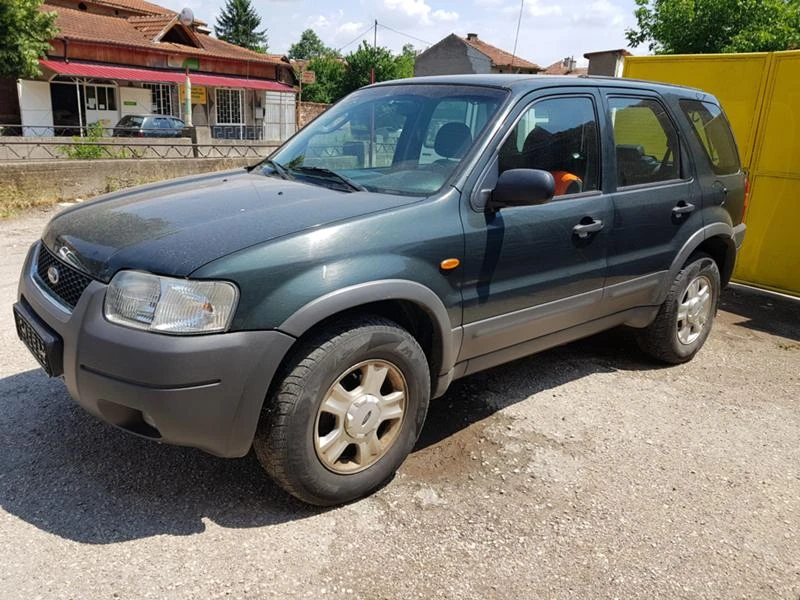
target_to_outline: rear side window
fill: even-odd
[[[728,122],[720,107],[712,103],[693,100],[681,100],[680,105],[683,112],[690,122],[694,132],[707,154],[715,174],[723,175],[736,173],[741,169],[736,145]]]
[[[143,121],[143,117],[132,116],[128,115],[123,117],[118,123],[118,126],[123,127],[139,127]]]
[[[679,151],[679,144],[677,132],[664,109],[658,101],[647,98],[611,97],[609,101],[615,141],[615,148],[617,167],[617,181],[619,187],[644,184],[650,184],[680,178]]]

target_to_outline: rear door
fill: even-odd
[[[604,89],[604,100],[608,122],[607,135],[612,166],[614,219],[609,235],[608,260],[604,312],[609,314],[633,307],[654,303],[669,268],[680,249],[692,235],[702,227],[700,188],[680,130],[662,98],[657,93],[616,89]]]
[[[734,138],[727,120],[720,106],[712,102],[692,99],[680,99],[678,103],[681,111],[691,126],[690,145],[694,141],[695,155],[702,164],[698,171],[698,178],[703,191],[704,222],[722,222],[729,216],[732,226],[741,222],[745,199],[745,178],[741,168],[739,157]]]

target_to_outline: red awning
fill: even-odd
[[[55,61],[51,60],[39,60],[42,66],[60,75],[69,76],[128,81],[184,83],[186,73],[177,71],[164,71],[151,69],[116,66],[92,63]],[[205,86],[256,89],[291,93],[295,91],[292,87],[278,81],[255,79],[196,73],[190,72],[189,76],[192,84]]]

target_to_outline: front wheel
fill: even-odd
[[[430,377],[426,356],[413,336],[390,320],[372,316],[343,322],[324,328],[298,348],[279,383],[267,400],[254,442],[254,448],[261,463],[273,479],[287,491],[305,502],[320,505],[339,504],[368,495],[389,480],[412,449],[424,422],[430,395]]]
[[[638,332],[637,341],[644,352],[657,359],[672,364],[678,364],[690,361],[703,345],[710,332],[717,309],[721,287],[719,270],[715,261],[707,254],[697,253],[692,255],[676,277],[665,300],[652,324]]]

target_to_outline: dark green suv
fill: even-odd
[[[503,75],[424,78],[374,85],[346,97],[256,167],[156,184],[114,194],[56,215],[27,257],[14,310],[19,335],[50,375],[62,376],[71,396],[91,413],[120,428],[162,442],[194,446],[221,457],[243,457],[252,446],[269,474],[289,492],[311,504],[334,504],[369,494],[390,478],[413,447],[424,422],[429,399],[442,395],[454,379],[621,324],[638,328],[642,350],[662,361],[678,363],[691,359],[709,335],[721,287],[728,283],[744,233],[746,182],[727,121],[716,99],[700,91],[636,81]]]

